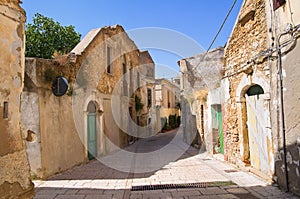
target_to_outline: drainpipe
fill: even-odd
[[[283,91],[283,87],[282,68],[282,59],[281,50],[280,39],[283,34],[281,34],[278,38],[278,49],[277,47],[278,53],[278,75],[279,79],[280,97],[280,107],[281,123],[281,127],[283,143],[283,152],[284,154],[283,161],[285,169],[285,180],[286,190],[288,193],[289,189],[289,183],[288,174],[287,161],[286,154],[287,156],[286,142],[286,138],[285,134],[286,132],[285,125],[284,106]]]
[[[294,42],[295,42],[295,37],[294,33],[300,28],[300,24],[298,25],[293,27],[289,26],[287,31],[279,35],[277,41],[277,49],[278,63],[277,61],[278,69],[279,82],[280,94],[280,107],[281,123],[281,127],[283,143],[283,148],[284,156],[283,161],[285,169],[285,180],[286,190],[288,193],[289,189],[289,178],[288,173],[287,160],[286,155],[287,157],[286,138],[285,119],[284,113],[283,84],[282,65],[282,53],[281,49],[286,46]],[[280,44],[280,40],[283,35],[288,35],[286,34],[290,34],[291,36],[290,40],[288,41],[283,45]]]

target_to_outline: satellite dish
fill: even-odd
[[[59,77],[56,77],[52,84],[52,91],[54,95],[59,97],[64,95],[67,92],[68,88],[68,83],[67,79],[61,76],[57,76]]]

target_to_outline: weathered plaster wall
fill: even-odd
[[[25,12],[19,5],[20,1],[14,0],[5,0],[0,2],[0,55],[1,53],[0,64],[1,68],[0,73],[0,139],[1,142],[0,147],[0,198],[32,198],[33,185],[30,179],[29,166],[25,146],[21,132],[19,121],[20,121],[20,102],[23,85],[24,59],[24,32]],[[5,108],[8,114],[3,113]],[[7,103],[7,109],[4,107]]]
[[[185,99],[187,98],[182,97],[181,99],[181,103],[182,123],[183,133],[184,131],[183,137],[184,141],[189,144],[192,144],[198,132],[197,131],[196,117],[195,113],[193,113],[191,109],[191,104]]]
[[[38,94],[33,92],[23,91],[22,96],[22,100],[21,105],[22,109],[21,120],[21,126],[23,134],[31,136],[26,139],[27,152],[31,170],[36,176],[41,176],[43,175],[41,169],[42,171],[41,152],[41,145],[40,122],[39,98]]]
[[[118,150],[121,143],[120,137],[119,126],[116,124],[114,116],[115,117],[120,117],[120,115],[118,114],[113,115],[113,111],[111,107],[111,100],[109,99],[104,99],[104,130],[106,138],[106,144],[105,142],[106,148],[106,152],[109,153],[116,152],[114,151]]]
[[[289,189],[299,195],[300,195],[300,153],[299,155],[300,149],[300,116],[299,112],[300,102],[299,78],[300,70],[300,62],[299,55],[300,51],[299,40],[299,30],[294,44],[282,49],[283,54],[282,61],[283,75],[284,107],[286,131],[287,159],[289,183]],[[280,111],[280,102],[277,59],[272,62],[271,74],[272,94],[271,104],[272,122],[272,131],[274,136],[275,158],[275,176],[274,178],[280,186],[286,188],[286,183],[283,159],[284,158],[283,147],[282,129]],[[286,31],[287,25],[291,23],[291,27],[300,24],[300,3],[296,0],[290,0],[274,11],[272,7],[267,10],[268,24],[271,29],[269,43],[277,44],[276,40],[271,39],[272,36],[277,39],[280,34]],[[284,40],[289,38],[289,36],[281,38],[281,45]],[[271,0],[270,3],[272,5]]]
[[[77,133],[76,129],[72,115],[72,101],[71,97],[65,95],[65,96],[59,98],[53,95],[51,91],[42,91],[39,101],[40,111],[41,142],[42,144],[42,162],[44,174],[43,177],[47,177],[54,174],[68,169],[72,167],[85,161],[85,151],[84,146]]]
[[[284,103],[285,113],[286,131],[287,159],[289,174],[289,183],[290,189],[300,195],[300,132],[300,115],[299,111],[300,103],[300,86],[299,82],[300,66],[300,59],[299,55],[300,51],[300,45],[298,44],[293,50],[293,51],[286,56],[283,61],[284,72],[286,75],[283,82],[284,86],[284,97],[285,101]],[[277,159],[276,166],[276,174],[282,178],[284,176],[280,176],[282,172],[282,157]],[[280,145],[279,154],[282,154],[282,145]]]
[[[84,146],[76,129],[73,116],[72,105],[72,97],[67,95],[61,97],[57,97],[52,93],[51,88],[52,81],[49,78],[55,78],[56,75],[64,75],[71,83],[76,73],[74,66],[68,65],[62,66],[54,60],[50,60],[27,58],[26,60],[25,77],[25,84],[22,102],[22,129],[24,133],[33,132],[35,137],[33,141],[27,140],[27,149],[32,171],[37,176],[41,178],[46,178],[54,174],[68,169],[85,161],[86,157]],[[56,74],[52,77],[51,77],[47,71],[52,71]]]

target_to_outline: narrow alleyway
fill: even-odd
[[[133,151],[137,154],[143,154],[163,148],[166,146],[170,146],[166,153],[161,152],[160,161],[164,163],[163,158],[173,154],[183,154],[177,160],[164,164],[162,168],[154,171],[144,172],[139,172],[139,169],[147,167],[151,168],[151,161],[142,160],[144,164],[134,157],[131,161],[131,172],[124,172],[113,169],[103,164],[102,161],[94,160],[87,164],[76,167],[59,175],[54,176],[46,181],[35,181],[35,190],[36,194],[35,199],[60,199],[64,198],[73,199],[90,199],[94,198],[105,199],[125,199],[129,198],[133,199],[162,198],[180,198],[184,199],[201,198],[285,198],[297,198],[281,191],[275,186],[269,184],[250,173],[241,171],[215,157],[211,158],[204,153],[198,155],[198,150],[188,146],[183,142],[179,132],[173,131],[172,132],[160,134],[150,138],[140,140],[126,149],[128,151]],[[158,163],[153,159],[154,163]]]

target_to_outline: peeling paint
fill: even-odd
[[[287,163],[292,164],[293,164],[293,160],[292,156],[290,152],[288,152],[286,156]]]
[[[295,160],[292,162],[299,167],[300,165],[300,160],[297,161]]]
[[[33,185],[30,179],[30,170],[24,143],[20,130],[20,95],[22,88],[23,79],[22,75],[24,71],[24,45],[24,28],[25,16],[24,10],[19,7],[20,0],[5,0],[0,2],[0,52],[1,56],[0,60],[1,64],[0,79],[0,115],[3,111],[3,103],[6,102],[8,106],[8,116],[4,120],[1,114],[0,117],[0,135],[1,139],[0,150],[0,198],[20,198],[20,194],[23,198],[32,198],[32,195],[24,197],[23,196],[28,191],[33,191]]]

